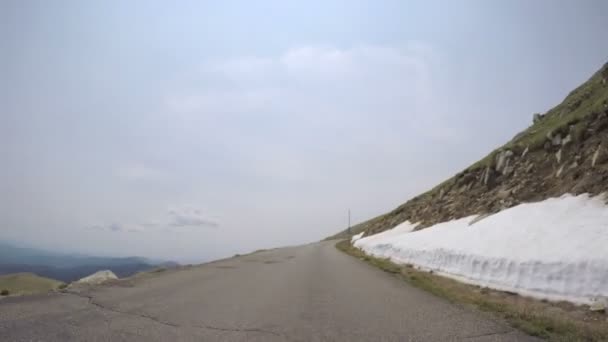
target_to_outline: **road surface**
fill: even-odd
[[[74,289],[70,292],[0,300],[0,341],[282,341],[530,341],[534,340],[480,313],[456,306],[405,283],[392,276],[335,249],[331,241],[301,246],[276,249],[178,270],[165,271],[101,287],[86,289]]]

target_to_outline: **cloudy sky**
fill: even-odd
[[[0,5],[0,239],[40,247],[105,255],[138,255],[184,261],[206,260],[256,249],[315,241],[346,227],[348,207],[357,222],[387,211],[466,167],[531,123],[533,112],[545,112],[608,60],[607,1],[303,1],[4,1]]]

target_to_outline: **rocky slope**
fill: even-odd
[[[503,146],[471,166],[427,192],[412,199],[390,212],[362,223],[350,229],[352,234],[364,231],[366,236],[387,230],[405,221],[421,223],[416,228],[421,229],[437,223],[477,214],[494,213],[524,202],[534,202],[568,193],[577,194],[584,193],[597,194],[608,191],[608,62],[586,82],[570,93],[561,104],[543,114],[534,114],[532,125]],[[333,237],[343,237],[348,232],[343,232]]]

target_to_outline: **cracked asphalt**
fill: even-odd
[[[74,288],[67,292],[0,300],[0,341],[536,341],[531,338],[484,314],[455,305],[409,285],[392,276],[335,249],[333,241],[276,249],[191,267],[150,274],[94,288]]]

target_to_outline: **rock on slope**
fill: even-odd
[[[353,234],[365,230],[365,236],[379,233],[406,221],[420,223],[416,229],[421,229],[442,222],[477,214],[494,213],[521,203],[539,201],[568,193],[575,194],[589,193],[595,195],[608,190],[608,62],[586,82],[570,93],[563,102],[544,114],[534,114],[532,126],[517,135],[509,142],[484,158],[431,190],[416,197],[388,213],[369,220],[352,228]]]

